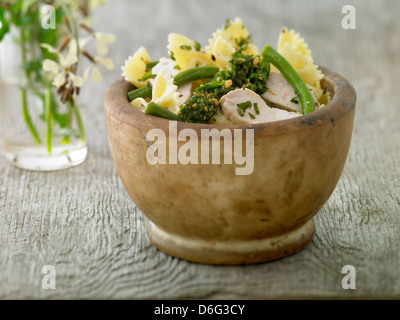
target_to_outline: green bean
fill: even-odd
[[[174,113],[153,102],[149,102],[145,110],[145,113],[151,115],[171,120],[181,121],[180,117]]]
[[[174,78],[174,84],[178,86],[179,86],[192,81],[204,79],[212,79],[219,70],[220,69],[217,67],[205,66],[203,67],[198,67],[186,70],[177,74]]]
[[[268,45],[263,49],[262,54],[263,58],[268,60],[281,72],[284,77],[293,88],[295,92],[298,96],[302,107],[303,114],[307,114],[313,112],[315,109],[315,105],[313,97],[308,87],[307,86],[294,69],[287,60],[271,47]]]
[[[152,89],[149,83],[144,87],[130,91],[128,94],[129,101],[132,101],[137,98],[147,98],[152,96]]]

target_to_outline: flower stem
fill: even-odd
[[[69,129],[71,129],[72,125],[72,116],[73,116],[72,112],[73,112],[71,107],[69,104],[67,107],[67,111],[66,115],[67,115],[66,125],[65,127]],[[70,142],[70,136],[67,135],[63,137],[61,141],[62,144],[69,144]]]
[[[45,104],[44,108],[46,127],[46,145],[49,155],[51,155],[52,145],[52,138],[51,109],[51,88],[49,85],[47,88],[46,86],[45,97]]]
[[[65,13],[67,18],[69,21],[71,29],[71,33],[77,45],[77,51],[76,53],[79,60],[80,51],[78,33],[76,21],[70,9],[65,3],[65,1],[61,0],[56,0],[57,4],[58,3]],[[79,108],[75,103],[69,107],[73,108],[76,119],[80,134],[81,141],[85,143],[85,133],[82,119],[80,113]]]
[[[73,107],[75,114],[75,115],[77,122],[80,134],[81,141],[84,142],[85,142],[85,133],[82,119],[80,114],[79,107],[76,105],[73,106]]]
[[[39,144],[41,143],[41,140],[36,128],[35,127],[30,116],[28,109],[27,96],[27,92],[26,88],[24,88],[20,87],[20,97],[22,110],[24,119],[27,126],[35,142]],[[26,40],[25,29],[21,26],[20,37],[21,37],[20,42],[20,46],[22,59],[22,63],[25,65],[27,61],[26,54],[26,50],[25,46]],[[27,86],[29,83],[29,75],[27,71],[24,73],[26,74]]]
[[[41,144],[41,140],[39,135],[32,121],[28,111],[27,98],[27,93],[25,88],[20,88],[20,96],[22,111],[25,122],[34,139],[37,144]]]

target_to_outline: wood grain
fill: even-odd
[[[71,299],[218,298],[400,298],[400,120],[398,92],[395,85],[400,73],[400,38],[398,32],[400,24],[394,14],[400,10],[400,3],[395,1],[293,1],[233,1],[201,1],[139,1],[117,0],[98,10],[101,19],[93,21],[98,30],[117,34],[118,39],[110,52],[117,69],[106,75],[101,85],[89,85],[83,94],[83,101],[87,106],[84,113],[89,147],[89,158],[84,164],[71,170],[52,173],[37,173],[18,170],[0,160],[0,299]],[[167,256],[151,246],[145,233],[146,220],[131,201],[120,182],[109,151],[103,113],[102,100],[105,90],[120,74],[119,65],[140,46],[145,45],[153,58],[165,55],[166,37],[169,32],[179,32],[205,44],[211,33],[228,19],[238,15],[243,18],[257,45],[262,46],[267,42],[275,44],[281,26],[293,27],[305,37],[317,62],[342,74],[352,82],[358,94],[355,128],[346,167],[334,193],[315,219],[317,231],[313,241],[301,252],[281,260],[249,266],[220,267],[191,263]],[[357,14],[357,30],[343,30],[341,26],[341,7],[346,4],[354,4]],[[43,265],[52,265],[57,269],[56,290],[44,290],[41,286]],[[342,290],[343,265],[353,265],[357,272],[357,290]],[[151,15],[152,24],[145,23]],[[212,3],[215,10],[207,11]]]

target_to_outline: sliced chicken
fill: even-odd
[[[290,112],[276,108],[269,107],[261,97],[250,89],[237,89],[228,93],[221,98],[219,102],[225,116],[235,124],[250,124],[275,121],[288,119],[300,116],[300,114]]]
[[[262,98],[268,102],[274,107],[293,112],[302,113],[302,108],[299,100],[292,87],[283,76],[282,73],[270,72],[269,77],[266,84],[269,90],[262,94]],[[312,91],[311,92],[315,102],[315,107],[318,108],[319,104]]]
[[[178,96],[178,100],[180,104],[181,105],[182,105],[191,97],[192,93],[192,83],[190,82],[180,86],[177,88]]]

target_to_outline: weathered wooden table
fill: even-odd
[[[66,171],[47,173],[21,171],[0,160],[0,299],[59,298],[63,299],[176,298],[400,298],[400,111],[397,86],[400,69],[400,24],[396,16],[400,9],[398,1],[258,1],[170,1],[113,0],[98,12],[100,19],[94,19],[97,29],[117,34],[118,39],[110,51],[117,69],[107,75],[101,84],[87,87],[82,97],[87,106],[84,112],[89,146],[89,158],[82,166]],[[352,82],[358,94],[358,100],[353,140],[345,169],[336,190],[315,219],[317,231],[313,241],[302,251],[279,261],[247,266],[212,266],[191,263],[170,257],[151,246],[145,232],[146,219],[136,208],[122,186],[112,160],[108,145],[103,112],[102,99],[108,85],[118,77],[125,58],[143,44],[154,58],[166,54],[166,37],[169,32],[179,32],[205,44],[214,30],[235,16],[241,16],[252,34],[254,42],[260,47],[267,43],[275,44],[281,26],[293,27],[307,40],[317,62],[342,74]],[[342,29],[342,6],[352,4],[356,10],[356,30]],[[42,288],[42,268],[46,265],[54,266],[56,273],[56,290]],[[356,272],[356,289],[342,289],[342,267],[352,265]]]

